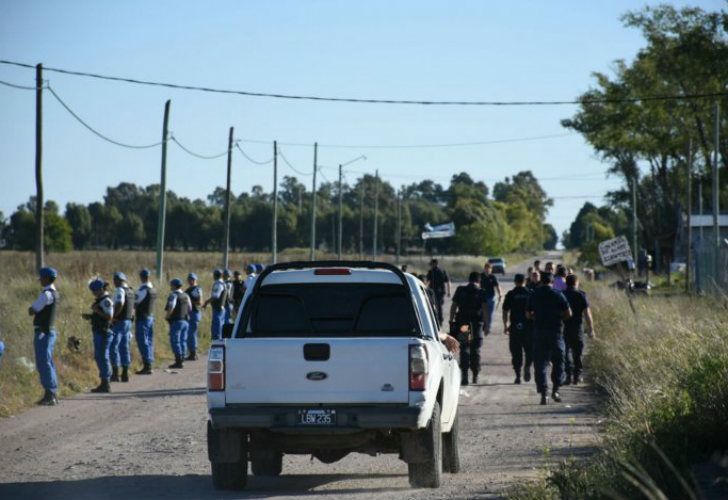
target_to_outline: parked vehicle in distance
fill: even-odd
[[[214,486],[220,489],[245,488],[249,461],[254,475],[271,476],[281,475],[283,454],[310,454],[325,463],[333,463],[354,452],[376,455],[382,453],[398,454],[408,465],[410,484],[415,487],[439,487],[442,471],[456,473],[460,469],[458,446],[458,406],[460,375],[458,361],[440,339],[437,323],[423,283],[388,263],[323,261],[275,264],[266,268],[246,294],[234,327],[229,328],[223,340],[213,342],[208,359],[208,450]]]
[[[489,258],[488,261],[492,267],[492,272],[495,274],[505,274],[506,270],[506,263],[505,259],[498,257],[493,258]]]

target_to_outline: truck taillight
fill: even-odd
[[[424,345],[418,344],[414,344],[409,346],[409,389],[412,391],[424,391],[426,387],[429,370],[428,355]]]
[[[219,346],[210,348],[208,360],[208,389],[211,391],[223,391],[225,388],[225,369],[224,371],[225,354],[224,347]]]

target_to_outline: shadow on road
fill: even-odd
[[[190,388],[165,389],[142,391],[126,391],[122,392],[116,391],[102,395],[88,394],[75,396],[74,399],[83,400],[108,399],[129,399],[131,398],[138,399],[156,398],[178,396],[187,396],[202,395],[206,394],[206,387],[188,387]]]
[[[272,496],[297,497],[313,495],[337,497],[341,495],[353,493],[368,495],[379,493],[409,490],[409,487],[369,488],[365,487],[337,488],[311,490],[317,487],[340,481],[361,480],[376,483],[378,479],[401,477],[397,474],[373,474],[369,475],[339,474],[324,474],[320,475],[295,475],[267,478],[250,476],[246,490],[234,492],[213,490],[210,475],[197,475],[169,476],[165,475],[101,477],[89,479],[39,482],[9,483],[0,483],[0,498],[6,499],[15,498],[26,500],[42,499],[46,500],[63,499],[96,500],[100,498],[107,500],[127,500],[131,498],[159,498],[185,500],[210,499],[264,498]]]

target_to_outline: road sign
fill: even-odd
[[[455,226],[453,221],[449,223],[436,226],[431,226],[429,223],[424,226],[425,230],[421,235],[423,240],[431,239],[436,238],[444,238],[451,237],[455,235]]]
[[[604,266],[610,266],[622,262],[629,261],[633,259],[631,250],[627,239],[624,235],[619,237],[604,241],[599,243],[598,247],[601,259]]]

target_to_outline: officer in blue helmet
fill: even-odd
[[[114,298],[114,314],[112,325],[113,336],[110,348],[110,356],[112,369],[111,382],[129,382],[128,370],[131,363],[130,341],[132,320],[134,311],[134,291],[128,286],[126,275],[122,272],[115,272],[113,278],[115,287]],[[119,370],[121,366],[121,377],[119,377]]]
[[[198,276],[192,272],[188,274],[187,281],[189,286],[184,292],[189,296],[191,303],[191,308],[189,314],[187,341],[187,349],[189,353],[186,360],[191,361],[197,360],[198,334],[199,323],[201,319],[202,294],[202,290],[198,283]]]
[[[183,284],[180,279],[175,278],[170,281],[171,292],[169,296],[165,307],[166,315],[165,319],[168,321],[170,329],[170,342],[172,350],[175,356],[175,363],[171,364],[168,368],[179,369],[183,368],[183,363],[187,342],[189,312],[192,306],[190,298],[185,292],[181,290]]]
[[[247,290],[252,289],[253,286],[257,277],[257,266],[251,263],[246,266],[245,271],[247,276],[244,282],[243,289],[244,287],[243,293],[247,292]]]
[[[255,266],[257,274],[259,274],[265,269],[265,265],[261,263],[256,263]]]
[[[232,318],[234,306],[233,289],[233,285],[231,277],[231,271],[228,269],[223,269],[223,279],[226,291],[226,300],[224,304],[224,324],[230,323]]]
[[[224,323],[225,307],[227,300],[226,286],[222,278],[224,272],[220,269],[214,269],[213,274],[214,280],[210,296],[203,304],[203,308],[206,308],[208,304],[212,304],[211,338],[214,340],[222,339],[222,332]]]
[[[112,298],[107,291],[108,283],[98,277],[89,282],[89,287],[95,299],[91,306],[91,313],[82,314],[83,318],[90,321],[93,334],[94,356],[99,371],[100,385],[90,391],[96,393],[110,393],[111,364],[110,359],[110,348],[113,335],[111,328],[114,312],[114,304]]]
[[[136,324],[135,337],[143,365],[143,367],[135,373],[142,375],[151,375],[154,358],[154,345],[153,341],[154,333],[154,307],[157,293],[150,280],[150,271],[147,269],[142,269],[139,274],[141,284],[137,291],[135,299],[135,312]]]
[[[43,288],[39,296],[28,309],[29,315],[33,316],[35,360],[41,383],[45,391],[44,396],[38,401],[39,405],[53,406],[58,403],[56,394],[58,386],[56,371],[53,359],[53,352],[57,336],[55,325],[57,307],[60,297],[54,283],[57,278],[57,271],[51,267],[42,267],[39,272],[39,281]]]

